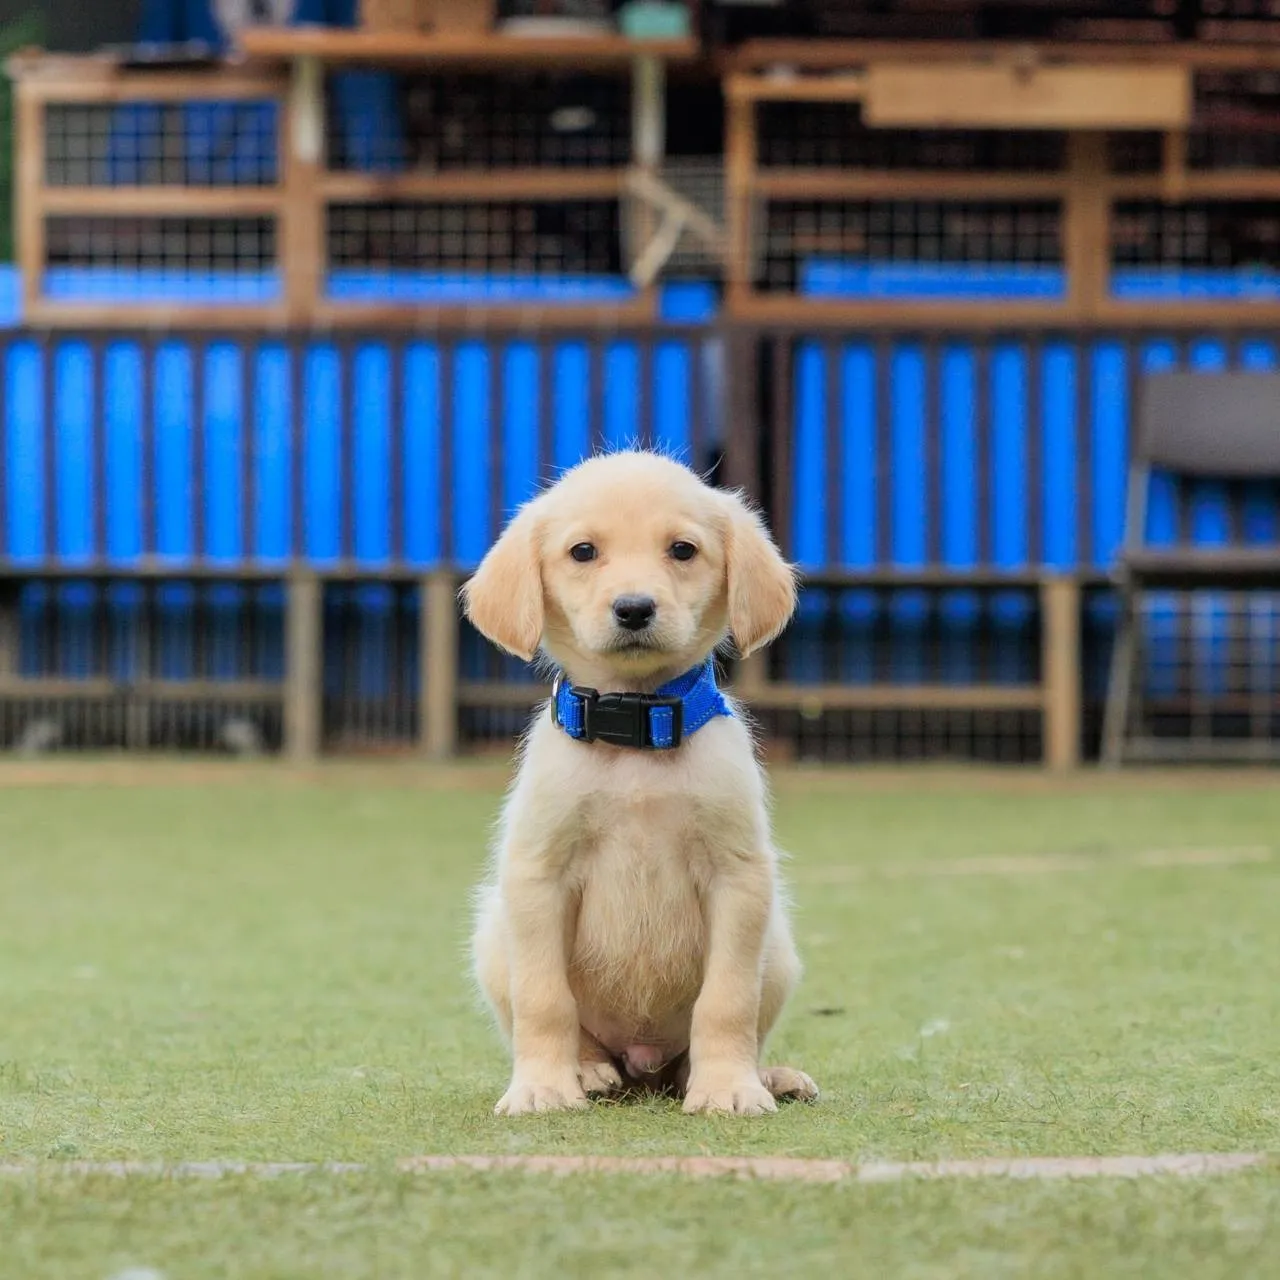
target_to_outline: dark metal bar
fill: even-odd
[[[90,496],[92,511],[92,553],[95,558],[106,558],[106,503],[107,499],[106,460],[105,367],[103,343],[95,338],[90,343],[91,415],[90,419],[92,492]]]
[[[140,474],[139,479],[141,507],[140,516],[142,552],[145,557],[155,555],[157,550],[156,507],[155,365],[157,357],[157,345],[153,337],[149,335],[141,340],[140,347],[142,358],[142,399],[140,423]]]
[[[357,349],[353,340],[344,340],[338,344],[339,392],[339,503],[340,519],[339,556],[344,559],[353,559],[355,547],[354,512],[355,496],[355,372]]]
[[[792,462],[794,424],[792,418],[792,339],[780,336],[773,339],[771,352],[772,404],[770,431],[773,443],[773,515],[775,536],[788,556],[794,556],[794,527],[792,518],[795,484]]]
[[[825,523],[826,563],[834,565],[843,563],[843,491],[848,478],[845,473],[842,425],[842,397],[843,381],[839,344],[829,339],[822,348],[825,370],[825,420],[824,424],[826,451],[825,485],[826,517]]]
[[[389,342],[389,359],[390,399],[389,408],[388,473],[390,536],[389,540],[390,558],[394,564],[403,564],[405,557],[404,514],[405,500],[404,427],[405,399],[404,380],[405,376],[404,341],[393,337]]]
[[[503,393],[504,349],[495,345],[488,352],[487,408],[489,456],[488,517],[489,540],[496,540],[503,526],[504,508],[504,475],[505,437],[503,417]]]
[[[305,558],[305,522],[304,518],[306,470],[305,449],[305,367],[307,355],[306,340],[298,339],[291,342],[289,348],[290,376],[291,383],[289,403],[290,423],[290,448],[291,528],[290,543],[294,560],[300,562]]]
[[[198,561],[206,558],[206,502],[205,452],[207,445],[207,412],[206,379],[209,345],[207,341],[192,338],[192,360],[191,505],[193,559]]]
[[[453,561],[455,552],[453,528],[454,442],[455,415],[454,394],[454,364],[456,357],[456,345],[451,341],[441,341],[439,348],[440,385],[439,390],[440,422],[440,451],[441,483],[439,487],[440,497],[440,542],[442,558],[445,562]]]
[[[606,338],[601,334],[595,334],[588,341],[588,450],[593,453],[603,452],[605,445],[604,359]]]
[[[890,341],[882,337],[875,345],[875,401],[874,406],[876,459],[875,463],[876,485],[876,535],[875,560],[880,563],[891,562],[893,544],[893,531],[891,466],[893,449],[891,401],[892,386],[891,381],[892,347]]]
[[[1092,349],[1086,340],[1076,346],[1076,402],[1074,418],[1076,475],[1077,533],[1076,562],[1081,565],[1091,565],[1094,557],[1093,533],[1092,426]]]
[[[990,347],[985,340],[979,340],[975,350],[974,397],[974,457],[976,487],[977,553],[979,565],[990,565],[992,558],[993,522],[992,490],[991,354]]]
[[[554,475],[554,451],[553,348],[545,338],[537,338],[536,342],[537,410],[536,428],[538,439],[537,473],[540,486],[550,483]]]
[[[1045,482],[1043,456],[1044,413],[1042,368],[1044,353],[1043,344],[1033,340],[1027,346],[1026,421],[1026,478],[1025,485],[1027,508],[1026,534],[1028,563],[1041,565],[1045,559],[1044,536],[1044,512]]]
[[[257,427],[255,408],[257,401],[254,394],[259,348],[247,342],[242,352],[241,385],[241,447],[240,451],[241,527],[241,559],[253,559],[256,550],[254,542],[256,527],[257,498],[256,487]]]
[[[43,434],[42,479],[44,494],[43,521],[43,560],[52,561],[57,560],[57,503],[56,412],[55,406],[56,384],[55,364],[57,351],[53,337],[46,334],[43,345],[42,378],[42,424]]]
[[[926,563],[941,564],[941,422],[940,403],[941,355],[936,337],[931,335],[926,340],[924,347],[925,375],[924,432],[925,514]]]
[[[652,448],[654,437],[653,410],[654,396],[654,359],[653,342],[650,336],[646,334],[639,339],[639,378],[637,416],[638,443],[641,448]]]

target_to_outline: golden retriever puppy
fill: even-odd
[[[798,1070],[760,1067],[760,1050],[799,974],[769,823],[765,785],[742,714],[716,687],[710,657],[730,634],[743,654],[768,642],[785,626],[795,606],[795,578],[760,522],[736,495],[712,489],[679,463],[655,454],[628,451],[587,460],[519,511],[463,590],[466,611],[476,628],[502,648],[529,661],[540,650],[559,670],[554,695],[530,727],[502,819],[492,881],[482,890],[474,941],[476,976],[514,1053],[511,1083],[495,1110],[504,1115],[578,1107],[633,1083],[681,1090],[685,1109],[752,1115],[776,1110],[775,1098],[816,1098],[814,1082]]]

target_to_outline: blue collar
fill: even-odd
[[[734,714],[716,684],[713,663],[709,658],[706,663],[662,686],[653,694],[623,693],[599,693],[594,689],[570,685],[558,675],[553,686],[552,713],[554,722],[573,739],[586,742],[602,741],[613,745],[643,749],[667,750],[677,748],[682,741],[715,718]]]

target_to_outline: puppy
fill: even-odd
[[[482,889],[473,946],[476,976],[513,1051],[511,1084],[495,1108],[502,1116],[586,1106],[587,1099],[643,1083],[683,1092],[685,1111],[753,1115],[775,1111],[777,1098],[815,1099],[814,1082],[798,1070],[759,1067],[760,1049],[801,971],[779,885],[763,778],[740,710],[716,688],[710,657],[731,634],[744,655],[775,638],[795,609],[795,580],[758,518],[733,494],[711,489],[681,464],[651,453],[627,452],[589,459],[519,511],[463,590],[464,605],[473,625],[501,648],[529,661],[540,650],[559,672],[553,696],[529,729],[501,823],[492,882]]]

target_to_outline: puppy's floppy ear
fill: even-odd
[[[536,503],[530,503],[520,510],[482,561],[474,575],[464,586],[461,594],[467,616],[477,629],[499,647],[527,661],[532,658],[540,642],[544,621],[544,612],[537,524]]]
[[[759,516],[737,494],[727,494],[724,499],[728,514],[725,545],[728,611],[730,628],[739,651],[745,656],[775,638],[784,628],[796,606],[796,584],[794,571],[783,559]]]

